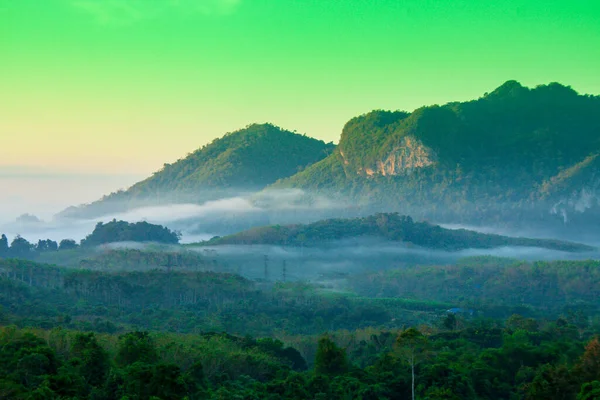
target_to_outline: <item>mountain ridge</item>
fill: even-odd
[[[600,96],[580,95],[570,87],[555,83],[528,88],[515,81],[508,81],[496,89],[475,100],[422,107],[412,112],[376,110],[351,119],[344,127],[338,146],[331,155],[293,176],[276,182],[272,188],[295,188],[351,197],[357,202],[420,217],[444,221],[474,222],[478,219],[494,220],[511,218],[509,213],[544,213],[543,219],[563,220],[551,211],[556,204],[566,204],[573,193],[589,187],[594,199],[590,208],[596,208],[599,195],[596,162],[583,162],[600,152]]]
[[[598,175],[600,147],[600,97],[579,94],[569,86],[553,83],[529,88],[512,79],[475,100],[420,107],[412,112],[375,110],[350,119],[344,126],[337,146],[290,132],[269,124],[255,124],[225,135],[173,164],[165,164],[164,168],[124,192],[115,193],[87,206],[63,212],[63,216],[76,215],[91,211],[115,211],[120,202],[141,205],[171,202],[199,202],[265,190],[296,188],[315,195],[325,194],[336,199],[343,199],[370,212],[395,211],[415,217],[446,223],[491,224],[520,222],[559,225],[572,221],[600,220],[600,179]]]
[[[451,251],[470,249],[489,249],[507,246],[535,247],[568,252],[582,252],[595,250],[593,247],[576,243],[547,239],[534,239],[481,233],[464,229],[448,229],[426,222],[415,222],[410,216],[403,216],[396,213],[380,213],[366,217],[340,219],[340,218],[322,220],[309,224],[278,225],[258,227],[227,236],[214,238],[201,244],[207,246],[232,245],[270,245],[300,247],[323,246],[342,240],[352,239],[379,238],[392,242],[404,243],[424,248]]]
[[[257,191],[281,178],[290,176],[298,171],[327,156],[335,146],[317,139],[282,129],[272,124],[250,124],[245,128],[228,133],[171,164],[164,164],[163,168],[125,190],[113,193],[93,203],[67,209],[60,213],[59,217],[98,216],[111,212],[124,211],[128,206],[153,205],[164,203],[199,202],[237,195],[241,193]]]

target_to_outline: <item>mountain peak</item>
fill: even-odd
[[[251,124],[242,129],[228,133],[221,138],[215,140],[172,164],[168,164],[148,178],[134,185],[126,191],[114,193],[95,203],[61,214],[65,216],[92,216],[101,215],[107,212],[121,211],[133,204],[152,204],[159,198],[164,202],[200,202],[217,198],[236,196],[249,191],[259,190],[281,179],[286,178],[326,157],[333,151],[334,145],[303,135],[288,131],[269,123]]]
[[[509,80],[504,83],[493,91],[485,96],[487,98],[498,98],[515,97],[523,93],[528,91],[529,89],[525,87],[515,80]]]

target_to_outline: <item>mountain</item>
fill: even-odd
[[[71,207],[58,215],[63,217],[98,216],[110,212],[121,211],[135,205],[158,204],[169,202],[196,202],[236,195],[243,192],[256,191],[282,178],[288,177],[329,155],[334,148],[333,143],[328,143],[282,129],[271,124],[253,124],[243,129],[229,133],[172,164],[168,164],[148,178],[135,184],[129,189],[111,194],[91,204],[78,207]]]
[[[579,94],[569,87],[556,83],[527,88],[515,81],[509,81],[477,100],[422,107],[411,113],[376,110],[352,119],[344,126],[339,144],[331,155],[289,178],[278,181],[273,187],[294,187],[336,196],[346,196],[358,203],[379,210],[393,210],[425,218],[433,218],[439,221],[500,223],[510,220],[568,221],[584,211],[600,216],[596,210],[598,204],[600,137],[600,97]]]
[[[337,147],[269,125],[251,125],[244,129],[228,134],[173,164],[167,164],[152,176],[124,191],[112,194],[90,205],[66,210],[60,216],[97,216],[141,205],[205,201],[268,189],[300,189],[307,195],[351,206],[354,216],[384,212],[396,212],[438,222],[551,229],[557,232],[567,229],[572,233],[584,225],[595,226],[600,220],[600,97],[579,94],[570,87],[555,83],[528,88],[515,81],[509,81],[476,100],[421,107],[413,112],[377,110],[351,119],[344,127]],[[343,216],[328,209],[327,217]]]
[[[580,244],[555,240],[521,238],[517,238],[491,234],[485,234],[463,229],[453,230],[444,228],[425,222],[414,222],[411,217],[398,215],[397,213],[387,214],[382,213],[366,217],[347,219],[331,219],[319,221],[308,225],[300,224],[284,226],[269,226],[252,229],[228,236],[214,238],[204,244],[213,246],[222,245],[267,245],[290,246],[325,246],[329,243],[349,239],[379,238],[391,241],[404,243],[426,248],[450,251],[462,250],[471,248],[478,249],[488,249],[507,246],[536,247],[559,251],[574,252],[593,251],[593,247]]]

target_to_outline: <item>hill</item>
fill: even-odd
[[[253,124],[243,129],[229,133],[172,164],[168,164],[148,178],[135,184],[129,189],[111,194],[93,203],[79,207],[72,207],[60,213],[60,217],[86,217],[103,215],[109,212],[121,211],[135,205],[159,204],[167,202],[196,202],[236,195],[245,192],[259,190],[279,179],[288,177],[324,158],[333,151],[334,145],[302,135],[287,131],[270,124]]]
[[[378,110],[352,119],[344,127],[338,147],[331,155],[292,177],[277,182],[273,187],[295,187],[336,196],[347,196],[359,203],[369,205],[377,210],[390,209],[422,218],[431,218],[439,221],[501,223],[508,221],[536,220],[564,222],[578,217],[573,213],[597,213],[599,182],[597,156],[600,152],[600,97],[579,94],[569,87],[554,83],[530,89],[510,80],[493,91],[476,100],[423,107],[411,113]]]
[[[180,239],[180,233],[171,231],[167,228],[160,225],[155,225],[144,221],[135,223],[130,223],[114,219],[106,224],[99,222],[97,223],[93,232],[81,241],[81,246],[96,246],[109,243],[128,242],[152,242],[166,244],[178,244]]]
[[[329,219],[306,225],[270,226],[252,229],[232,235],[212,239],[204,244],[211,245],[225,245],[229,244],[244,245],[255,245],[259,244],[289,246],[322,246],[332,242],[346,239],[376,237],[391,241],[407,243],[421,247],[451,251],[461,250],[471,248],[481,248],[485,249],[508,246],[536,247],[569,252],[592,251],[592,247],[584,245],[562,241],[541,239],[517,238],[491,234],[485,234],[463,229],[455,230],[446,229],[426,222],[414,222],[411,217],[398,215],[400,214],[378,214],[368,217],[348,219]]]

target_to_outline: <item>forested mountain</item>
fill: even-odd
[[[571,222],[575,226],[600,220],[598,167],[600,150],[600,97],[579,94],[569,87],[556,83],[527,88],[515,81],[509,81],[477,100],[422,107],[412,112],[377,110],[352,119],[344,126],[338,147],[266,124],[256,125],[228,134],[173,164],[167,164],[152,176],[125,191],[112,194],[88,206],[66,210],[60,215],[67,216],[97,215],[121,210],[129,206],[184,201],[199,202],[269,188],[301,188],[311,195],[320,194],[345,201],[365,211],[358,214],[393,211],[441,222],[462,222],[488,224],[521,224],[530,227],[553,225],[562,229],[564,224]]]
[[[287,131],[271,124],[252,124],[243,129],[229,133],[172,164],[168,164],[148,178],[135,184],[129,189],[111,194],[94,203],[77,208],[72,207],[59,214],[67,217],[94,216],[125,209],[130,205],[155,204],[186,201],[197,202],[259,190],[279,179],[288,177],[324,158],[334,149],[334,145],[302,135]]]
[[[539,247],[548,249],[573,252],[582,251],[590,251],[594,248],[584,245],[556,240],[516,238],[492,234],[487,234],[461,229],[455,230],[447,229],[425,222],[416,222],[410,217],[397,214],[386,214],[380,213],[373,216],[349,219],[328,219],[305,225],[301,224],[284,226],[277,225],[255,228],[232,235],[214,238],[207,242],[208,245],[220,245],[233,244],[252,245],[261,244],[287,246],[321,246],[334,243],[345,239],[378,238],[427,248],[451,251],[473,248],[479,248],[488,249],[505,246]]]
[[[288,179],[279,182],[273,187],[296,187],[338,196],[342,194],[362,203],[381,209],[395,209],[412,215],[433,217],[440,220],[497,222],[524,219],[554,219],[562,222],[577,217],[572,211],[582,212],[597,207],[597,191],[600,181],[597,176],[600,147],[600,97],[579,94],[569,87],[554,83],[529,89],[514,81],[509,81],[479,99],[462,103],[457,102],[420,108],[411,113],[378,110],[352,119],[344,127],[338,147],[330,156]]]

